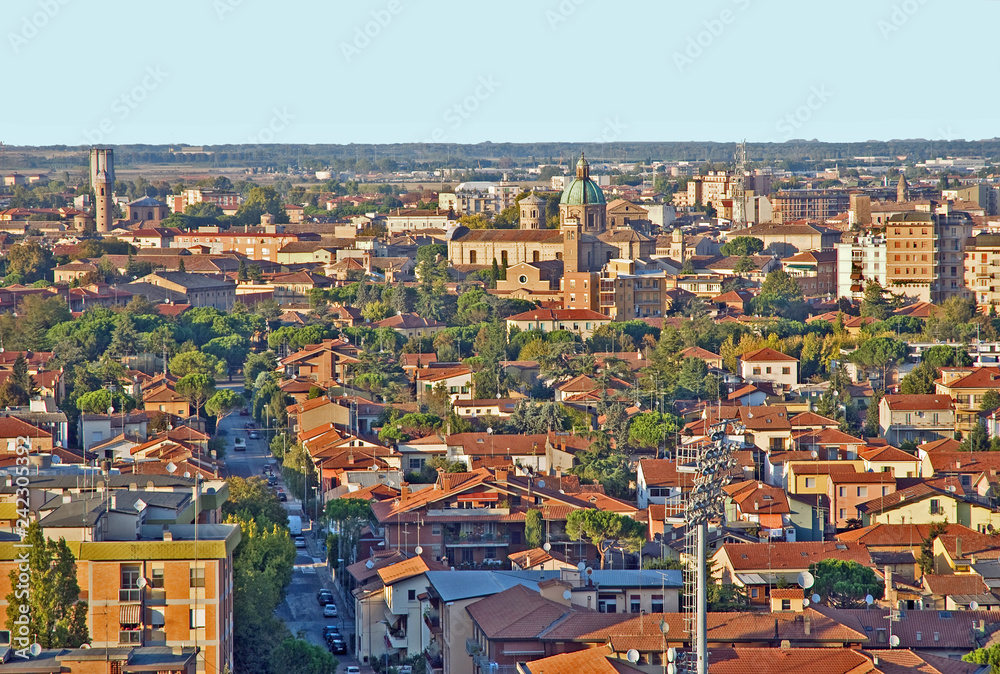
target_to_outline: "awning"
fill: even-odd
[[[783,527],[782,514],[765,514],[761,513],[759,516],[761,526],[770,529],[779,529]]]
[[[495,501],[499,500],[499,494],[496,492],[474,492],[476,493],[462,494],[458,495],[457,499],[459,502],[466,501]]]
[[[120,625],[138,625],[142,624],[141,613],[142,608],[140,604],[125,604],[120,606]]]

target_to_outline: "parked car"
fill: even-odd
[[[412,665],[400,665],[397,669],[397,674],[412,674]]]
[[[306,543],[303,537],[298,536],[294,538],[294,546],[297,548],[306,548]]]
[[[332,653],[337,654],[346,654],[347,651],[345,642],[340,639],[334,639],[329,642],[329,647]]]
[[[317,600],[320,605],[324,606],[328,604],[333,603],[333,596],[332,592],[328,589],[321,589],[317,594]]]
[[[335,618],[338,617],[338,611],[336,605],[332,603],[325,605],[323,609],[323,617],[331,617]]]
[[[288,498],[284,491],[283,491],[279,489],[277,494],[278,496],[279,501],[283,502],[287,502]]]
[[[360,674],[361,671],[359,666],[347,666],[345,672],[345,674]]]
[[[246,440],[238,437],[234,439],[234,451],[246,451]]]
[[[324,627],[323,633],[324,639],[329,640],[333,638],[340,638],[340,630],[338,626],[334,625],[328,625]]]
[[[260,435],[258,431],[252,429],[248,435],[249,439],[260,439]]]

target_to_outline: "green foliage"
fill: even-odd
[[[525,540],[528,547],[533,549],[541,546],[544,541],[544,523],[541,511],[533,508],[528,510],[525,516]]]
[[[922,358],[922,362],[927,364],[932,367],[939,369],[943,367],[956,366],[968,366],[972,364],[972,360],[965,349],[943,345],[935,345],[923,351]]]
[[[994,389],[990,389],[985,392],[981,398],[980,406],[980,410],[986,412],[990,412],[1000,407],[1000,392]]]
[[[274,371],[277,366],[277,360],[273,351],[267,351],[263,353],[249,353],[244,364],[244,373],[245,381],[252,384],[262,372],[269,372]]]
[[[1000,674],[1000,644],[995,644],[990,646],[978,648],[962,656],[962,661],[972,663],[991,666],[991,674]]]
[[[623,547],[632,552],[639,552],[646,540],[646,526],[627,516],[607,511],[592,509],[577,509],[568,514],[565,529],[567,535],[573,540],[588,539],[598,550],[601,561],[601,569],[604,569],[607,554],[612,548]]]
[[[384,424],[379,433],[379,439],[384,441],[397,443],[428,436],[443,426],[444,422],[440,416],[432,414],[414,413],[408,413]]]
[[[22,543],[27,547],[27,568],[13,568],[9,574],[10,591],[6,597],[6,629],[10,630],[14,648],[25,648],[36,641],[45,649],[64,648],[76,648],[89,641],[87,622],[87,603],[79,601],[80,589],[77,579],[75,559],[65,540],[53,541],[44,536],[37,522],[31,522]],[[23,601],[29,608],[26,640],[20,642],[17,621],[22,615],[20,609]],[[18,586],[28,586],[28,596],[19,596]],[[27,573],[27,583],[19,579],[19,573]]]
[[[136,409],[137,404],[135,399],[119,390],[113,393],[105,388],[79,395],[76,401],[77,409],[83,413],[98,414],[107,414],[109,408],[113,407],[116,413],[126,412]]]
[[[881,370],[882,381],[886,382],[888,372],[901,363],[905,359],[908,348],[906,343],[890,337],[877,337],[864,341],[856,351],[851,354],[850,359],[855,363],[862,366]]]
[[[312,644],[304,639],[298,638],[287,638],[272,652],[270,660],[271,672],[294,672],[304,674],[336,674],[338,663],[337,659],[321,646]]]
[[[914,394],[933,394],[936,389],[935,381],[939,375],[938,371],[925,360],[924,360],[903,377],[900,383],[900,393],[909,395]]]
[[[566,407],[560,403],[552,402],[535,402],[523,399],[518,401],[511,415],[504,423],[502,432],[514,434],[541,434],[553,431],[562,431],[569,429],[570,419]],[[544,454],[544,448],[540,449]]]
[[[750,256],[764,251],[764,244],[762,240],[756,237],[742,236],[737,236],[723,244],[720,249],[720,253],[725,256]]]
[[[195,407],[195,416],[199,416],[201,409],[216,393],[215,380],[209,375],[193,372],[180,378],[175,385],[175,389],[178,394]]]
[[[225,518],[231,515],[239,515],[269,528],[275,525],[282,527],[288,527],[287,512],[277,497],[268,487],[267,483],[260,477],[243,478],[234,476],[227,479],[229,490],[229,498],[222,506],[222,513]]]
[[[18,276],[22,284],[30,284],[38,280],[42,280],[50,275],[54,266],[51,251],[34,241],[23,241],[10,247],[6,254],[6,269],[8,275],[13,274]]]
[[[230,389],[218,389],[205,404],[206,412],[210,415],[216,417],[217,425],[223,419],[237,410],[245,407],[247,403],[245,398],[234,391]]]
[[[870,594],[877,599],[882,599],[884,592],[884,584],[876,575],[873,569],[853,561],[826,559],[810,565],[810,570],[816,579],[812,590],[838,608],[857,608],[863,605],[865,596]]]
[[[249,353],[250,346],[248,338],[240,334],[231,334],[226,336],[213,338],[201,348],[203,353],[214,357],[225,364],[229,369],[235,369],[243,365]]]
[[[922,574],[926,574],[933,573],[934,566],[933,543],[939,536],[947,532],[947,521],[932,522],[927,537],[921,541],[920,555],[918,561]]]
[[[678,559],[670,558],[659,558],[657,559],[648,560],[642,564],[642,569],[659,570],[683,570],[687,567]]]
[[[213,355],[196,351],[187,351],[176,355],[169,362],[169,371],[175,376],[181,378],[191,374],[199,374],[208,376],[212,378],[222,377],[225,373],[225,368],[221,360]]]
[[[780,316],[797,320],[803,320],[807,314],[807,310],[801,290],[796,279],[782,269],[777,269],[769,272],[761,286],[760,292],[753,302],[755,310],[758,314],[765,316]]]
[[[888,294],[878,282],[879,281],[871,280],[866,285],[861,305],[860,314],[863,317],[870,317],[874,318],[878,321],[885,321],[890,315],[893,308],[893,304],[886,295]]]
[[[252,187],[233,219],[236,224],[254,226],[260,224],[261,216],[266,213],[273,215],[276,223],[288,223],[288,217],[284,209],[281,197],[273,187]]]
[[[985,425],[977,420],[972,429],[962,441],[958,451],[976,452],[989,451],[991,447],[990,439]]]
[[[880,434],[879,417],[879,407],[881,400],[885,394],[884,390],[880,390],[874,392],[870,399],[863,428],[863,435],[866,437],[876,437]]]
[[[656,412],[645,412],[633,417],[629,430],[629,444],[643,448],[655,448],[665,444],[669,441],[672,443],[674,433],[678,430],[680,418],[672,414]]]

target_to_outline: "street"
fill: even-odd
[[[292,634],[300,634],[310,642],[328,648],[323,636],[324,625],[336,625],[348,647],[348,654],[336,655],[340,663],[340,670],[349,665],[356,665],[351,646],[354,629],[353,614],[345,604],[343,597],[336,591],[322,551],[307,518],[303,516],[303,537],[307,543],[307,548],[298,548],[292,578],[285,599],[279,606],[276,613],[286,624]],[[273,460],[262,432],[260,439],[249,439],[250,430],[245,427],[252,417],[240,416],[238,412],[224,418],[218,429],[225,431],[227,443],[225,462],[230,475],[246,478],[263,476],[263,466]],[[321,587],[334,590],[339,613],[338,618],[323,618],[323,607],[318,604],[316,594]],[[275,464],[275,473],[279,479],[278,484],[289,498],[283,504],[289,514],[302,516],[302,501],[289,493],[281,480],[279,466]],[[234,451],[234,441],[237,437],[246,440],[246,451]],[[372,671],[367,666],[362,671]]]

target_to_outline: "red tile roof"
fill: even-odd
[[[912,394],[908,395],[900,394],[898,395],[886,395],[884,398],[890,410],[899,411],[911,410],[915,411],[934,410],[948,410],[952,408],[952,399],[949,395],[926,394]]]
[[[959,389],[979,389],[1000,388],[1000,368],[996,367],[981,367],[975,369],[969,374],[962,377],[946,385],[946,388],[950,390]]]
[[[727,553],[732,568],[736,571],[767,569],[776,570],[794,570],[806,568],[811,564],[826,559],[852,560],[870,567],[871,559],[865,547],[853,542],[840,543],[814,542],[776,542],[774,543],[725,543],[721,549]]]
[[[846,649],[812,648],[746,648],[724,649],[713,648],[709,668],[710,674],[800,674],[804,672],[811,674],[867,674],[880,672],[869,659],[857,651]]]
[[[602,313],[586,309],[551,309],[537,308],[511,316],[505,319],[509,322],[540,321],[611,321],[610,317]]]
[[[469,605],[466,609],[487,639],[531,639],[569,613],[584,609],[574,609],[554,601],[543,598],[540,594],[521,585],[516,585],[508,589]]]
[[[799,360],[769,347],[765,347],[745,354],[739,358],[744,362],[779,362],[792,361],[796,362]]]

